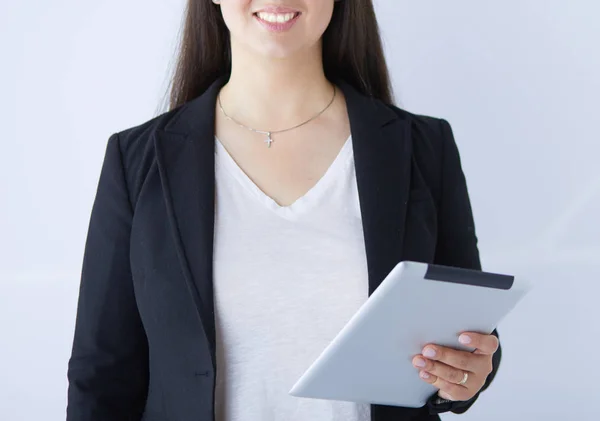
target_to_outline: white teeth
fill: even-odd
[[[297,15],[294,13],[278,14],[262,12],[257,13],[257,14],[259,18],[265,21],[273,23],[284,23],[289,21],[295,17]]]

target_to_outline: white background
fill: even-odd
[[[598,52],[600,5],[595,1],[540,0],[421,2],[378,0],[377,7],[399,106],[414,112],[448,119],[460,148],[472,198],[484,267],[490,271],[514,272],[531,278],[536,288],[499,326],[505,357],[494,385],[467,414],[460,416],[463,420],[598,420],[593,412],[599,393],[600,310],[597,303],[600,290],[600,203],[599,137],[600,60]],[[146,121],[161,112],[181,20],[184,1],[135,0],[123,1],[30,0],[21,2],[2,0],[0,7],[0,90],[3,99],[0,104],[0,240],[0,420],[63,420],[66,401],[66,366],[70,351],[84,240],[106,142],[110,134]]]

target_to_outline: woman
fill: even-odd
[[[293,398],[286,392],[400,259],[480,269],[474,226],[467,189],[451,128],[445,120],[410,113],[393,106],[389,82],[371,0],[299,0],[293,1],[189,0],[181,52],[168,113],[110,136],[93,208],[85,251],[73,349],[68,372],[68,421],[97,420],[195,421],[200,420],[342,420],[363,421],[436,420],[441,411],[465,412],[492,379],[500,359],[496,335],[466,334],[477,353],[469,354],[432,344],[412,361],[423,380],[441,389],[422,409]]]

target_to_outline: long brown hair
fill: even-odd
[[[341,0],[335,2],[332,19],[323,36],[323,62],[325,75],[330,81],[343,80],[365,95],[379,99],[388,104],[393,104],[393,95],[372,0]],[[169,101],[169,111],[199,96],[217,79],[222,76],[229,76],[231,69],[231,55],[229,31],[224,22],[219,6],[208,0],[188,0],[185,11],[184,26],[177,54],[176,65],[170,88]]]

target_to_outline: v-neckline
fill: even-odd
[[[258,187],[250,177],[246,174],[229,153],[219,139],[215,135],[215,154],[224,159],[214,159],[217,165],[223,163],[226,170],[248,191],[269,210],[279,215],[289,219],[299,215],[307,211],[313,207],[323,195],[327,188],[336,180],[351,161],[352,155],[352,137],[350,134],[325,172],[321,177],[308,191],[298,198],[291,204],[286,206],[282,206]]]

